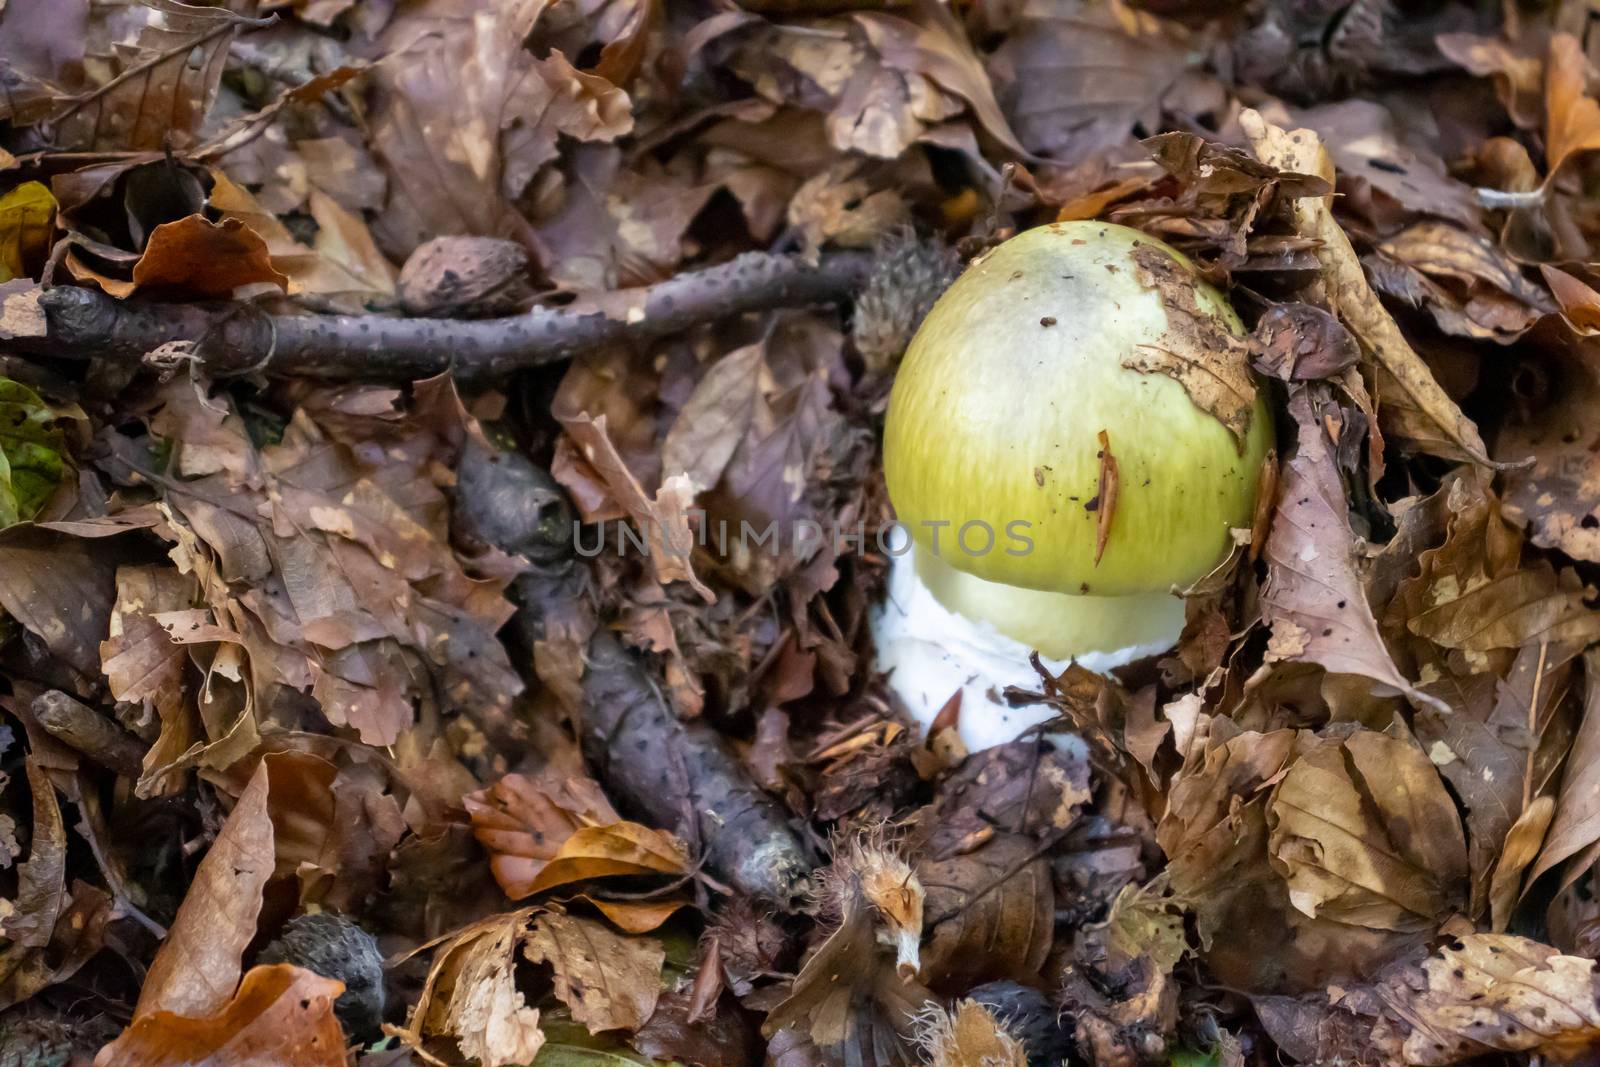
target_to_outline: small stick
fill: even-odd
[[[59,690],[49,690],[36,697],[32,705],[32,711],[40,726],[57,739],[97,763],[120,774],[137,780],[142,773],[145,748],[140,742],[103,714]]]

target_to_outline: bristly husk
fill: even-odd
[[[1027,1067],[1028,1057],[1023,1045],[989,1008],[971,999],[964,999],[948,1012],[932,1004],[917,1015],[916,1043],[930,1067]]]
[[[867,281],[856,301],[851,336],[869,372],[887,371],[897,362],[935,301],[961,272],[961,263],[956,251],[935,238],[924,240],[909,229],[900,229],[887,237],[877,251]]]

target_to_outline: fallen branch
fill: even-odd
[[[721,265],[682,274],[648,287],[605,294],[597,304],[564,308],[541,307],[515,316],[471,321],[370,315],[271,314],[252,304],[187,304],[116,300],[95,290],[76,287],[7,287],[0,310],[0,341],[34,355],[140,361],[161,345],[184,341],[212,375],[251,373],[331,379],[408,380],[452,370],[461,379],[491,379],[614,344],[646,341],[748,311],[843,302],[860,289],[871,263],[864,253],[836,253],[813,265],[798,257],[749,252]]]

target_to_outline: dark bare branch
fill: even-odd
[[[449,320],[370,315],[271,314],[249,304],[172,304],[117,300],[87,288],[60,287],[38,292],[13,290],[6,298],[0,331],[13,346],[39,356],[141,360],[154,349],[174,341],[190,343],[211,374],[260,373],[329,379],[408,380],[451,370],[462,379],[493,379],[613,344],[644,341],[749,311],[845,302],[858,290],[871,264],[867,254],[845,253],[825,257],[815,266],[796,256],[747,253],[719,266],[683,273],[653,286],[605,295],[606,310],[541,307],[517,316],[477,320]]]

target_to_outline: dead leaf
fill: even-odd
[[[23,182],[0,197],[0,282],[30,276],[49,246],[56,203],[48,188],[39,181]]]
[[[1313,418],[1308,395],[1304,391],[1293,393],[1288,407],[1298,426],[1298,452],[1282,466],[1279,506],[1265,548],[1269,576],[1262,593],[1262,612],[1274,632],[1267,651],[1271,658],[1317,663],[1332,673],[1363,676],[1424,706],[1445,708],[1441,702],[1417,689],[1401,674],[1380,635],[1356,568],[1355,543],[1341,480],[1322,425]]]
[[[532,894],[531,886],[576,831],[586,826],[611,826],[621,821],[596,782],[587,778],[531,778],[518,774],[507,774],[489,788],[461,798],[472,820],[474,834],[490,855],[490,868],[507,896],[516,901]]]
[[[1600,104],[1586,93],[1591,70],[1581,42],[1570,33],[1555,33],[1550,39],[1545,72],[1546,124],[1545,128],[1546,188],[1565,164],[1577,155],[1600,147]]]
[[[1585,693],[1583,719],[1567,760],[1559,794],[1549,828],[1527,878],[1529,886],[1546,872],[1565,862],[1571,861],[1560,879],[1563,886],[1572,884],[1600,854],[1600,807],[1594,800],[1600,793],[1600,652],[1591,650],[1584,654]]]
[[[538,1009],[528,1006],[517,986],[515,972],[520,950],[530,936],[531,908],[484,918],[444,939],[444,944],[436,950],[434,961],[401,1037],[415,1048],[428,1036],[453,1036],[462,1056],[481,1061],[483,1067],[503,1067],[531,1064],[545,1042]]]
[[[200,214],[157,226],[132,272],[135,289],[185,292],[199,296],[228,297],[241,287],[264,283],[287,289],[288,278],[273,267],[265,241],[236,218],[213,224]]]
[[[1476,933],[1453,939],[1419,967],[1410,968],[1380,984],[1379,993],[1389,1015],[1371,1036],[1374,1046],[1404,1056],[1404,1062],[1422,1065],[1445,1065],[1496,1051],[1528,1052],[1561,1060],[1590,1048],[1600,1035],[1600,1012],[1593,989],[1594,960],[1560,955],[1556,950],[1521,937]]]
[[[595,1033],[607,1030],[637,1030],[653,1015],[661,988],[661,968],[666,955],[658,941],[641,936],[623,937],[592,920],[549,911],[539,917],[532,934],[525,943],[524,952],[532,962],[546,962],[554,969],[555,995],[571,1010],[573,1018]]]
[[[1308,749],[1289,767],[1267,805],[1268,847],[1285,880],[1292,905],[1306,915],[1385,930],[1432,931],[1463,894],[1468,873],[1465,836],[1453,802],[1434,766],[1414,741],[1362,729],[1341,741],[1326,739]]]
[[[151,0],[131,21],[130,41],[113,51],[117,59],[103,83],[60,101],[47,117],[61,145],[86,150],[113,151],[156,151],[193,145],[214,99],[234,36],[241,30],[263,24],[231,9],[187,4],[176,0]]]
[[[582,826],[575,830],[527,887],[527,896],[563,885],[598,877],[657,874],[682,875],[690,870],[687,854],[682,844],[668,833],[624,821],[604,826]]]
[[[35,758],[29,756],[25,765],[32,801],[32,835],[28,859],[19,865],[17,895],[0,924],[0,931],[18,947],[36,949],[50,944],[59,918],[67,902],[65,881],[68,840],[58,801],[48,774]]]
[[[1038,973],[1052,947],[1055,895],[1046,861],[1033,855],[1036,849],[1031,839],[1002,833],[972,853],[918,863],[917,873],[925,888],[929,933],[923,952],[922,980],[935,989],[966,989],[989,978],[1025,978]]]
[[[1540,852],[1547,829],[1556,810],[1556,800],[1550,796],[1541,796],[1534,800],[1511,827],[1506,836],[1502,854],[1493,874],[1490,886],[1492,932],[1501,933],[1508,927],[1523,884],[1523,876]]]
[[[1385,373],[1378,380],[1378,394],[1390,419],[1384,433],[1408,439],[1426,452],[1491,464],[1476,427],[1442,389],[1425,363],[1414,351],[1368,284],[1348,237],[1334,219],[1325,197],[1307,197],[1296,200],[1293,209],[1297,231],[1322,243],[1317,252],[1332,308],[1361,342],[1368,360]],[[1240,117],[1259,159],[1281,169],[1333,178],[1332,166],[1315,133],[1305,129],[1289,133],[1266,122],[1257,112],[1247,110]]]
[[[256,920],[262,904],[262,892],[273,871],[273,827],[267,811],[269,780],[264,763],[254,774],[198,868],[166,938],[151,963],[134,1013],[137,1018],[163,1013],[200,1018],[224,1013],[239,984],[242,954],[256,934]],[[240,987],[241,999],[250,991]]]
[[[252,967],[235,994],[212,1012],[187,1016],[161,1009],[137,1014],[123,1034],[100,1051],[94,1062],[97,1067],[183,1067],[205,1064],[227,1064],[242,1067],[345,1067],[345,1038],[332,1007],[344,989],[343,983],[288,964]]]
[[[401,261],[427,238],[458,234],[507,237],[534,248],[531,226],[514,206],[541,168],[557,158],[557,140],[562,135],[585,141],[611,141],[633,128],[628,95],[603,78],[575,70],[559,51],[540,60],[522,46],[528,27],[541,5],[513,3],[454,22],[439,35],[419,41],[418,26],[398,19],[384,41],[391,49],[409,46],[413,53],[405,63],[379,66],[380,87],[373,116],[373,144],[390,176],[390,199],[376,229],[384,249]]]
[[[1031,151],[1072,162],[1126,142],[1136,125],[1154,133],[1160,129],[1160,99],[1196,59],[1185,31],[1175,24],[1122,4],[1027,5],[1025,18],[996,53],[993,64],[1001,98],[1023,144]]]

